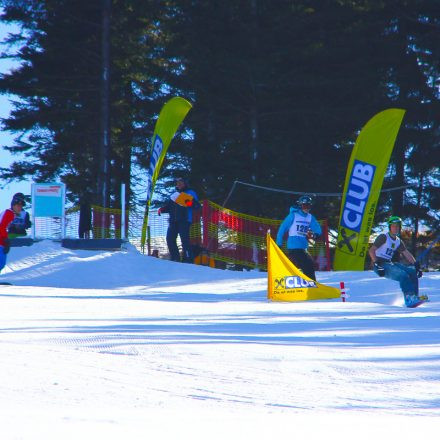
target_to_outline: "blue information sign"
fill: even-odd
[[[40,183],[32,185],[32,195],[33,217],[64,217],[65,201],[65,185],[62,183]]]

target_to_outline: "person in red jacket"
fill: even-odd
[[[21,212],[25,203],[25,196],[21,193],[16,193],[13,197],[11,203],[11,208],[4,211],[0,214],[0,272],[6,264],[7,255],[9,251],[10,247],[10,242],[8,237],[8,233],[7,229],[16,216],[20,215]]]

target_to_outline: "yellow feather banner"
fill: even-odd
[[[146,238],[146,234],[148,223],[148,217],[149,209],[155,185],[157,179],[164,159],[169,145],[177,130],[192,106],[188,101],[180,97],[174,97],[165,103],[158,117],[152,139],[152,145],[150,161],[147,178],[147,200],[142,231],[141,242],[142,249],[144,249]]]
[[[337,244],[334,262],[334,270],[364,270],[365,258],[368,251],[368,244],[377,204],[384,177],[399,129],[405,113],[403,109],[388,109],[377,114],[369,120],[358,136],[348,165],[340,214]]]

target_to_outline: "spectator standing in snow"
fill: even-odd
[[[9,225],[13,222],[16,217],[20,217],[23,207],[25,203],[24,195],[22,193],[18,193],[13,196],[11,203],[11,208],[4,211],[0,214],[0,271],[5,267],[7,259],[7,255],[9,251],[10,247],[10,242],[8,234],[8,229]]]
[[[316,281],[316,278],[313,259],[307,251],[309,239],[318,239],[322,232],[321,228],[317,220],[310,212],[313,201],[310,196],[301,196],[298,200],[296,206],[290,208],[290,212],[281,224],[277,234],[276,242],[281,248],[285,233],[288,233],[287,246],[288,254],[289,258],[294,264],[298,268],[308,277]]]
[[[92,221],[91,206],[87,196],[81,202],[80,207],[79,224],[78,231],[78,235],[80,239],[90,239],[90,232],[92,228]]]
[[[28,212],[24,210],[24,206],[26,205],[24,193],[16,193],[12,198],[18,201],[22,201],[22,208],[20,213],[15,215],[15,217],[8,227],[8,237],[11,238],[26,236],[27,234],[26,229],[29,229],[32,225],[29,214]]]
[[[411,253],[407,249],[404,243],[399,237],[402,221],[401,217],[395,216],[391,216],[387,221],[389,230],[385,233],[380,234],[376,239],[370,249],[369,254],[373,264],[373,269],[375,273],[381,277],[385,277],[392,280],[399,281],[401,289],[404,295],[405,303],[407,307],[413,306],[420,301],[418,279],[423,275],[419,264]],[[399,262],[393,262],[393,257],[396,253],[406,259],[410,266],[405,265]]]
[[[171,260],[174,261],[181,261],[179,250],[177,244],[177,236],[180,236],[183,250],[183,262],[193,263],[193,255],[190,242],[190,228],[192,221],[193,210],[201,208],[196,192],[190,188],[187,180],[183,178],[177,178],[175,183],[176,185],[176,191],[163,207],[159,208],[158,214],[169,213],[169,224],[166,238]],[[186,200],[184,198],[183,203],[177,202],[176,194],[187,194],[192,197]]]

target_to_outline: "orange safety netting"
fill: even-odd
[[[281,220],[257,217],[239,213],[224,208],[210,201],[204,201],[201,214],[195,217],[191,232],[191,238],[193,243],[200,246],[208,252],[211,258],[222,262],[250,268],[267,269],[266,240],[266,234],[268,230],[275,239]],[[323,231],[322,240],[318,240],[308,249],[314,259],[318,270],[330,270],[330,262],[327,223],[324,219],[320,221]]]
[[[93,238],[121,238],[121,209],[107,208],[103,208],[99,206],[93,205],[91,206],[92,216],[92,222]],[[129,212],[126,210],[126,218],[129,219]],[[128,231],[128,221],[126,224],[126,235]]]

